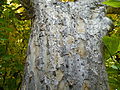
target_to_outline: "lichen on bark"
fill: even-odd
[[[102,43],[101,39],[107,32],[110,28],[111,22],[105,15],[105,9],[104,5],[100,4],[103,0],[79,0],[75,2],[67,2],[65,3],[54,0],[34,0],[35,18],[33,24],[31,36],[29,42],[28,50],[27,61],[25,72],[25,76],[23,81],[22,90],[109,90],[108,84],[107,81],[107,75],[106,73],[102,55]]]

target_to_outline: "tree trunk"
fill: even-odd
[[[29,42],[27,57],[27,59],[25,69],[25,76],[23,81],[22,90],[109,90],[109,88],[107,80],[107,75],[105,69],[102,53],[102,38],[107,32],[110,28],[111,21],[105,16],[105,9],[104,5],[100,4],[103,0],[79,0],[75,2],[65,2],[65,3],[55,0],[34,0],[33,3],[34,3],[35,13],[35,18],[33,24],[31,36]]]

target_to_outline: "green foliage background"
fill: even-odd
[[[109,83],[110,87],[110,90],[120,90],[120,14],[108,14],[107,16],[113,21],[114,25],[114,27],[112,31],[110,32],[109,32],[108,36],[103,37],[103,42],[105,47],[104,48],[104,57],[106,61],[106,66],[108,74]],[[102,3],[110,6],[113,7],[115,7],[116,9],[120,9],[119,6],[120,8],[120,0],[108,0]]]
[[[22,81],[23,74],[25,61],[26,57],[26,51],[28,43],[28,39],[30,34],[31,21],[26,12],[25,8],[19,4],[18,0],[10,0],[10,2],[7,2],[7,0],[0,0],[0,90],[20,90],[21,85]],[[106,36],[103,38],[104,48],[104,56],[108,74],[110,87],[111,90],[116,90],[114,89],[120,90],[120,15],[114,14],[108,14],[108,17],[112,19],[114,23],[114,27],[115,26],[112,31],[109,32],[108,36]],[[109,0],[105,2],[102,3],[115,7],[120,7],[120,3],[119,0]]]
[[[19,12],[16,10],[15,10],[18,6],[19,5],[18,1],[14,1],[14,0],[8,3],[7,0],[0,0],[0,90],[3,90],[4,87],[4,90],[19,90],[22,82],[23,73],[24,65],[26,57],[26,50],[29,36],[30,32],[30,28],[31,24],[29,23],[32,21],[28,20],[21,20],[15,15]],[[23,11],[20,12],[24,12],[24,9]],[[23,18],[22,16],[21,18]]]

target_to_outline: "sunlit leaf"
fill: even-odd
[[[108,0],[102,3],[113,7],[120,7],[120,0]]]
[[[114,69],[118,69],[118,67],[114,65],[110,66]]]
[[[112,55],[113,55],[117,52],[119,44],[120,44],[120,39],[119,38],[114,36],[110,37],[109,36],[105,36],[104,38],[103,36],[103,41],[105,45],[105,46],[107,49],[106,50],[108,53],[109,55],[110,53],[109,58],[111,54]]]

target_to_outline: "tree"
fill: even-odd
[[[102,52],[103,53],[102,47],[103,47],[102,41],[102,37],[105,36],[109,29],[112,24],[111,20],[108,19],[105,15],[105,6],[100,3],[104,0],[80,0],[73,2],[64,2],[64,3],[57,0],[35,0],[31,3],[33,3],[35,17],[34,17],[31,36],[30,37],[28,49],[27,54],[27,59],[25,67],[25,74],[22,87],[22,90],[109,90],[109,87],[107,81],[107,75],[105,69]],[[22,4],[24,0],[23,1],[21,0]],[[23,4],[26,5],[28,4]]]

